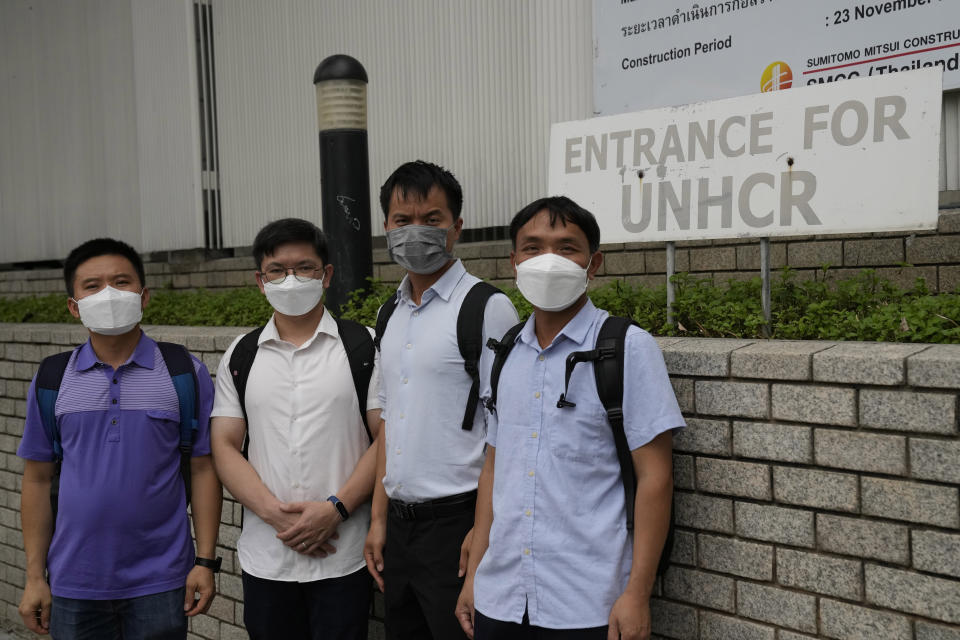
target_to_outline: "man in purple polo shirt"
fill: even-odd
[[[198,550],[195,556],[187,517],[184,486],[180,473],[178,397],[157,343],[142,333],[139,323],[149,297],[141,259],[131,246],[113,239],[95,239],[74,248],[64,263],[69,311],[89,329],[90,339],[71,353],[54,407],[62,448],[60,490],[55,529],[49,493],[56,466],[53,443],[45,431],[37,400],[36,377],[29,388],[24,436],[17,454],[25,460],[21,505],[27,579],[19,611],[27,627],[39,634],[49,633],[55,638],[184,639],[187,632],[187,618],[206,611],[214,597],[215,548],[220,516],[221,490],[211,462],[208,424],[214,391],[206,366],[193,357],[199,399],[198,424],[191,460],[192,510]]]

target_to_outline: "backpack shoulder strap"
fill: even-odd
[[[180,469],[184,484],[187,504],[191,501],[191,461],[193,444],[198,427],[199,398],[198,383],[193,362],[189,352],[183,345],[167,342],[158,342],[157,344],[177,394],[180,414],[179,433]]]
[[[258,350],[258,341],[264,327],[259,327],[242,337],[233,350],[229,363],[229,368],[238,397],[241,409],[245,422],[249,423],[245,405],[245,392],[250,371]],[[249,424],[246,431],[242,448],[243,457],[247,457],[249,442]]]
[[[625,433],[622,410],[624,390],[624,369],[625,337],[630,326],[635,324],[629,318],[610,316],[605,321],[598,334],[596,348],[600,357],[593,362],[595,379],[599,397],[607,413],[608,420],[612,428],[618,459],[621,469],[621,478],[624,489],[627,531],[632,532],[635,522],[636,477],[631,454]],[[657,575],[663,575],[668,565],[673,546],[674,530],[672,514],[667,535],[658,565]]]
[[[627,526],[628,531],[633,531],[636,482],[632,459],[624,429],[622,409],[624,384],[623,379],[625,338],[627,330],[632,323],[628,318],[610,316],[604,322],[598,334],[596,345],[599,358],[593,361],[595,379],[599,397],[606,411],[608,420],[612,428],[619,462],[621,467],[621,477],[625,493]]]
[[[62,449],[58,425],[55,414],[55,407],[61,384],[67,366],[73,351],[68,351],[49,356],[41,362],[36,376],[35,395],[45,434],[52,444],[53,449],[56,460],[62,459]]]
[[[378,312],[375,327],[374,345],[377,351],[380,351],[381,341],[389,321],[398,304],[398,296],[395,292],[381,307]]]
[[[509,329],[499,341],[491,337],[488,341],[486,346],[495,352],[494,360],[492,364],[490,377],[491,395],[486,404],[489,411],[495,412],[498,392],[498,387],[500,375],[503,367],[507,359],[515,346],[516,339],[526,323],[526,321],[522,321]]]
[[[367,394],[373,369],[375,353],[374,339],[370,334],[368,328],[361,324],[347,319],[336,318],[339,334],[348,359],[358,400],[361,417],[369,439],[373,441],[372,434],[366,420]]]
[[[472,381],[468,396],[461,428],[468,431],[472,430],[479,397],[479,362],[483,346],[483,328],[485,307],[490,297],[501,290],[486,282],[480,281],[473,285],[462,302],[457,319],[457,341],[466,371],[470,376]]]

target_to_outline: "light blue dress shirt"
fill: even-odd
[[[380,398],[385,422],[386,472],[383,482],[388,497],[408,502],[420,502],[475,490],[483,462],[483,450],[486,431],[486,410],[479,404],[471,431],[461,429],[471,380],[465,369],[457,341],[456,327],[461,303],[478,278],[469,274],[459,260],[423,293],[419,306],[411,300],[409,280],[405,277],[398,290],[399,302],[381,339],[380,364],[381,379]],[[491,337],[498,339],[519,320],[516,311],[506,295],[496,294],[487,301],[483,325],[483,345]],[[489,373],[493,356],[491,349],[483,348],[480,361],[480,398],[489,397]]]
[[[488,418],[487,442],[496,448],[493,494],[493,521],[488,548],[478,568],[474,581],[475,608],[489,618],[519,623],[526,608],[531,625],[557,629],[600,627],[606,625],[613,604],[626,587],[632,560],[632,541],[626,530],[624,495],[613,433],[598,395],[591,363],[579,363],[573,371],[566,398],[577,406],[557,409],[557,401],[564,388],[565,361],[570,352],[594,349],[599,329],[609,314],[588,302],[547,347],[540,349],[530,317],[500,375],[496,413]],[[647,332],[632,326],[626,335],[623,414],[625,430],[630,450],[638,449],[666,430],[685,426],[658,345]],[[644,526],[643,507],[636,512],[636,526]]]

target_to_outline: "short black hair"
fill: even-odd
[[[310,221],[298,218],[285,218],[268,223],[258,233],[253,244],[253,255],[258,271],[261,267],[264,257],[273,255],[281,245],[292,243],[306,243],[311,245],[325,266],[328,262],[329,257],[326,236],[317,226]]]
[[[516,243],[519,230],[537,214],[541,211],[545,210],[549,212],[551,226],[556,226],[558,221],[565,225],[569,223],[576,225],[583,231],[588,241],[589,249],[592,254],[599,250],[600,238],[600,231],[599,226],[594,215],[566,196],[554,196],[539,199],[527,205],[516,214],[511,222],[509,231],[513,249],[516,250]]]
[[[64,262],[64,268],[63,275],[67,293],[70,297],[74,296],[74,282],[76,271],[81,264],[93,258],[105,255],[118,255],[129,260],[133,266],[138,276],[142,287],[146,286],[145,272],[142,259],[133,247],[122,241],[110,238],[97,238],[85,242],[73,249],[69,254]]]
[[[455,221],[460,217],[463,199],[462,188],[452,173],[440,166],[426,161],[418,160],[403,164],[393,172],[382,186],[380,192],[380,203],[385,219],[388,215],[390,202],[395,189],[399,189],[400,196],[405,199],[410,192],[422,199],[426,198],[431,188],[435,186],[445,193],[448,205]]]

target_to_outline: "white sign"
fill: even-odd
[[[555,124],[551,131],[549,193],[568,196],[598,216],[604,242],[655,241],[935,229],[938,213],[939,145],[942,73],[929,69],[781,92]]]
[[[960,0],[698,0],[594,0],[595,88],[595,115],[605,115],[736,96],[860,77],[884,76],[907,70],[933,66],[944,71],[944,88],[960,88]]]

